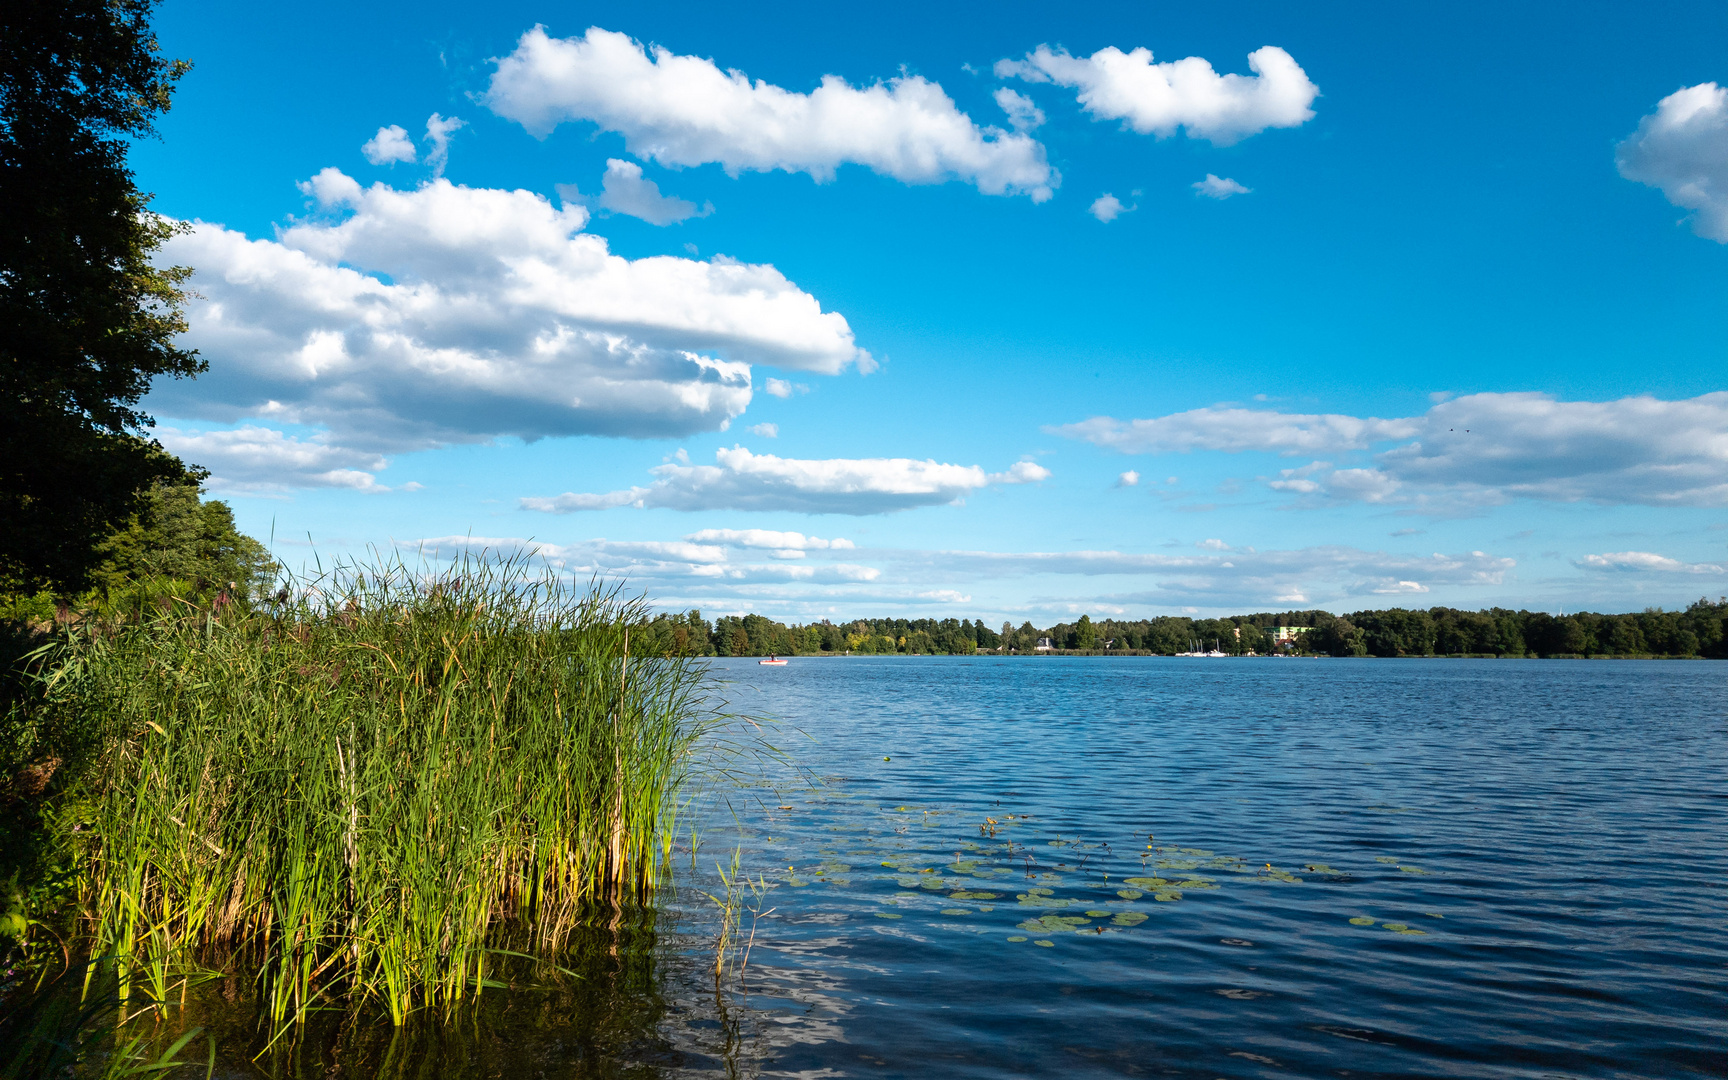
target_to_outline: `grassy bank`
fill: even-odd
[[[377,1002],[397,1025],[417,1009],[449,1009],[480,993],[503,962],[554,961],[583,923],[645,901],[663,876],[678,789],[705,723],[702,670],[682,657],[632,655],[629,636],[645,612],[614,594],[578,591],[515,566],[469,562],[431,581],[400,569],[337,572],[272,605],[199,607],[171,599],[66,629],[35,662],[44,682],[33,723],[85,734],[86,759],[56,793],[49,819],[76,875],[76,951],[116,961],[120,995],[145,1003],[169,1003],[205,972],[251,980],[268,1023],[278,1029],[323,1004]]]

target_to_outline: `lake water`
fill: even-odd
[[[677,879],[650,931],[598,929],[575,980],[537,991],[489,992],[470,1021],[353,1028],[336,1013],[286,1055],[250,1062],[260,1040],[250,1009],[210,998],[185,1016],[219,1033],[223,1076],[562,1077],[1699,1077],[1728,1075],[1728,664],[1710,662],[995,658],[795,658],[781,669],[733,659],[714,663],[734,710],[781,719],[771,737],[801,769],[743,759],[748,785],[721,789],[687,808],[677,852]],[[738,889],[748,961],[735,949],[725,977],[713,976],[718,874],[734,856],[762,890]]]
[[[717,1019],[677,992],[663,1020],[664,1069],[814,1076],[1725,1076],[1728,1057],[1728,664],[1666,662],[857,658],[795,659],[783,669],[719,660],[734,708],[784,718],[777,738],[819,783],[733,793],[725,809],[708,808],[704,838],[676,904],[700,927],[716,863],[742,842],[741,863],[773,885],[742,920],[754,943]]]

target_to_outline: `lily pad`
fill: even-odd
[[[1373,925],[1375,920],[1372,917],[1360,916],[1349,918],[1350,924],[1362,926]]]
[[[1179,891],[1169,890],[1154,893],[1154,900],[1160,902],[1172,902],[1180,900],[1182,895]]]
[[[1007,941],[1016,943],[1028,941],[1027,937],[1020,935],[1007,937]]]
[[[877,917],[885,919],[899,919],[903,917],[900,913],[876,912]]]
[[[1399,868],[1402,872],[1414,874],[1428,874],[1429,872],[1423,869],[1417,867],[1400,865]]]
[[[1401,923],[1393,923],[1390,922],[1381,924],[1382,928],[1394,931],[1403,931],[1409,929],[1408,925]]]
[[[1033,944],[1043,947],[1053,947],[1055,942],[1045,939],[1034,940]]]
[[[1089,910],[1084,913],[1089,917],[1098,918],[1110,917],[1112,913],[1105,910]]]
[[[1385,856],[1375,856],[1375,861],[1385,864],[1395,864],[1399,861],[1395,857]]]
[[[940,914],[950,916],[961,916],[971,914],[970,909],[960,908],[950,908],[946,909],[941,909]]]
[[[1138,925],[1146,921],[1148,917],[1145,913],[1137,911],[1120,912],[1111,920],[1115,925],[1129,927]]]

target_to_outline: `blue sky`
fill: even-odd
[[[160,132],[132,160],[158,211],[198,225],[166,254],[197,269],[190,336],[211,372],[151,394],[163,443],[213,471],[211,487],[290,567],[395,545],[534,547],[568,573],[626,579],[666,606],[804,619],[869,613],[1026,619],[1445,604],[1628,610],[1728,593],[1728,11],[1718,3],[1663,7],[1168,5],[869,5],[300,5],[292,10],[167,0],[157,24],[166,52],[195,61]]]

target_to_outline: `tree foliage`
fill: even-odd
[[[1138,620],[1092,619],[1087,615],[1040,630],[1027,620],[1017,629],[1005,622],[999,632],[969,619],[861,619],[846,623],[783,624],[759,615],[724,616],[710,624],[696,611],[655,617],[637,638],[644,650],[689,655],[949,654],[970,656],[981,650],[1032,655],[1041,639],[1049,639],[1052,652],[1072,654],[1173,654],[1214,647],[1233,655],[1293,652],[1344,657],[1490,656],[1497,657],[1621,656],[1728,657],[1728,600],[1701,600],[1682,611],[1649,610],[1624,614],[1577,613],[1564,616],[1500,608],[1472,612],[1448,608],[1363,610],[1342,615],[1317,610],[1251,614],[1213,619],[1166,616]],[[1270,632],[1275,626],[1304,628],[1294,644],[1276,644]]]
[[[0,202],[7,210],[0,236],[0,585],[29,590],[45,584],[67,591],[83,587],[102,557],[96,545],[140,510],[155,482],[188,480],[188,469],[142,434],[152,423],[138,405],[156,376],[187,377],[204,369],[195,353],[178,347],[187,269],[154,266],[151,256],[177,226],[148,211],[149,196],[137,189],[126,159],[129,140],[149,137],[187,63],[162,59],[149,20],[155,0],[13,0],[0,7]]]

